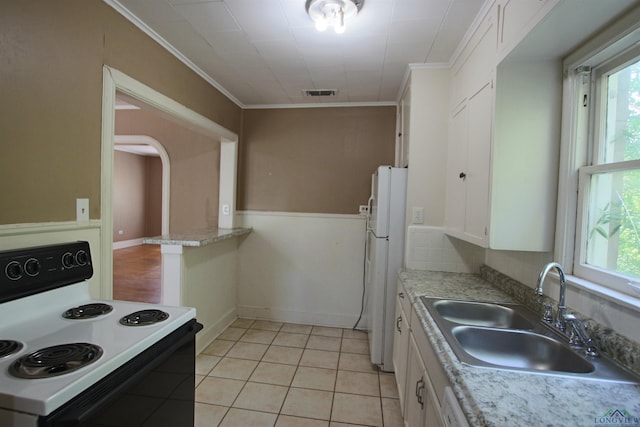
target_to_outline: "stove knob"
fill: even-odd
[[[73,267],[75,262],[74,257],[70,252],[66,252],[62,257],[62,263],[63,267],[67,268],[71,268]]]
[[[24,269],[26,273],[30,276],[35,276],[39,274],[40,270],[40,264],[38,260],[34,258],[30,258],[25,262]]]
[[[17,280],[21,278],[22,276],[23,271],[22,267],[19,262],[15,261],[10,261],[7,265],[5,269],[5,273],[7,277],[11,280]]]
[[[81,266],[85,266],[88,262],[88,258],[87,253],[83,250],[79,250],[76,254],[75,259],[76,263]]]

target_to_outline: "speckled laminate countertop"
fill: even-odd
[[[516,301],[478,276],[467,274],[405,270],[398,274],[427,335],[443,367],[470,425],[475,426],[594,426],[605,425],[604,414],[610,410],[623,410],[636,417],[636,422],[617,425],[637,426],[640,415],[640,386],[636,385],[597,381],[476,367],[462,364],[455,355],[429,313],[417,298],[423,296],[508,303]]]
[[[250,233],[253,228],[245,228],[217,229],[195,231],[183,233],[170,234],[143,239],[143,244],[177,245],[182,246],[197,247],[204,246],[222,241],[231,238]]]

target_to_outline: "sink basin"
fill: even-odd
[[[507,306],[489,303],[472,302],[451,300],[438,300],[433,302],[433,306],[439,315],[448,321],[459,324],[490,327],[529,330],[534,328],[535,323],[526,318],[512,308]]]
[[[549,337],[528,331],[484,328],[468,326],[460,326],[452,328],[452,334],[466,353],[475,358],[485,363],[498,366],[531,370],[552,371],[586,374],[594,371],[594,365],[559,341]]]
[[[464,301],[422,296],[420,300],[443,335],[456,357],[464,364],[478,367],[534,373],[538,374],[610,381],[621,383],[640,384],[640,378],[605,356],[597,357],[584,356],[569,345],[566,338],[540,320],[540,315],[533,312],[518,304],[511,304]]]

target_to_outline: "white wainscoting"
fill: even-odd
[[[195,307],[197,311],[196,316],[204,328],[196,337],[196,350],[198,354],[237,318],[236,306],[237,296],[237,254],[238,238],[232,238],[220,242],[200,247],[182,247],[181,261],[182,267],[180,293],[180,305]],[[165,254],[163,244],[163,264]],[[163,282],[163,287],[171,285]]]
[[[360,315],[363,286],[363,267],[365,232],[365,218],[357,215],[307,214],[272,212],[241,211],[236,216],[237,226],[254,228],[250,234],[240,237],[238,251],[238,316],[244,317],[298,323],[343,327],[353,327]]]
[[[93,276],[88,280],[91,296],[95,298],[102,298],[104,291],[101,286],[101,239],[100,221],[94,220],[85,222],[77,222],[73,221],[65,222],[0,225],[0,250],[9,250],[28,247],[80,241],[87,241],[90,247],[93,269]]]

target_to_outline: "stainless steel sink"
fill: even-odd
[[[529,331],[482,328],[470,326],[457,326],[452,329],[452,334],[466,353],[475,358],[488,364],[498,366],[533,370],[566,372],[587,374],[595,371],[594,365],[560,342],[552,338]]]
[[[513,308],[508,306],[489,303],[474,302],[450,300],[438,300],[433,302],[433,306],[440,316],[451,322],[460,324],[480,326],[500,328],[521,329],[529,330],[534,328],[536,322],[531,319],[528,319]]]
[[[478,367],[527,372],[546,375],[572,377],[639,384],[640,378],[605,356],[597,357],[584,356],[566,342],[564,337],[539,320],[539,315],[518,304],[503,304],[483,302],[474,302],[437,298],[419,297],[422,303],[437,325],[456,356],[462,363]]]

